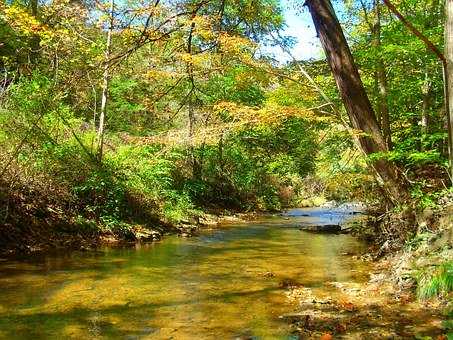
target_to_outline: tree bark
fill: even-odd
[[[98,159],[102,161],[104,140],[105,128],[105,119],[107,106],[110,74],[109,71],[109,62],[111,51],[112,38],[114,14],[114,0],[110,0],[109,16],[110,20],[107,35],[104,66],[103,79],[101,101],[98,130],[97,132],[98,144]]]
[[[431,93],[432,95],[431,86],[431,82],[429,78],[428,67],[426,67],[425,72],[425,78],[423,83],[421,87],[422,97],[422,101],[421,124],[421,130],[423,135],[429,134],[429,125],[430,121],[429,116],[429,112],[431,105]],[[422,145],[422,151],[424,148],[423,143]]]
[[[195,90],[195,80],[192,60],[189,60],[186,65],[187,69],[188,78],[191,89],[189,94],[188,105],[188,127],[189,149],[192,168],[192,176],[195,180],[201,178],[201,165],[195,153],[195,127],[196,123],[195,108],[195,100],[194,96]],[[190,28],[187,44],[186,52],[191,56],[193,55],[192,50],[193,36],[195,29],[195,22],[192,22]],[[200,8],[200,5],[192,12],[192,19],[194,19],[197,12]]]
[[[382,56],[379,54],[376,63],[376,74],[378,86],[378,106],[379,116],[381,119],[381,125],[383,136],[389,150],[393,147],[392,143],[389,111],[388,104],[388,84],[385,66]],[[381,18],[380,5],[379,1],[375,0],[374,6],[375,16],[375,21],[372,28],[373,44],[376,49],[379,53],[381,52]]]
[[[445,33],[445,50],[446,64],[444,68],[444,81],[446,82],[445,91],[445,98],[447,113],[447,126],[449,139],[448,142],[449,158],[450,172],[449,170],[450,179],[453,183],[453,0],[446,0],[445,7],[446,14]]]
[[[366,155],[377,153],[384,153],[388,151],[387,144],[380,130],[371,104],[366,92],[345,37],[333,8],[329,0],[307,0],[305,4],[309,9],[316,29],[334,77],[353,128],[363,132],[358,138],[360,146]],[[404,204],[409,202],[409,196],[406,183],[399,174],[395,165],[381,158],[370,162],[388,197],[395,204]]]

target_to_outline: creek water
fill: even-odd
[[[209,339],[295,339],[288,324],[280,316],[291,311],[292,307],[285,294],[285,285],[295,284],[320,290],[329,290],[325,282],[367,281],[369,268],[367,264],[350,255],[364,251],[364,245],[349,235],[314,234],[298,230],[299,224],[329,224],[341,222],[352,216],[346,212],[324,209],[295,209],[281,216],[263,217],[256,221],[227,225],[204,231],[198,236],[191,238],[167,237],[161,242],[129,248],[108,248],[87,252],[72,252],[15,260],[0,260],[0,338],[11,339]]]

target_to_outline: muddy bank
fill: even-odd
[[[449,331],[446,321],[445,311],[447,300],[434,300],[422,302],[418,301],[412,291],[407,289],[403,290],[397,288],[384,279],[383,269],[375,265],[375,269],[370,275],[370,279],[367,283],[353,282],[325,282],[323,287],[290,286],[286,293],[288,300],[292,301],[294,308],[292,312],[281,316],[284,320],[291,324],[294,334],[298,335],[300,339],[318,338],[331,339],[370,339],[374,338],[387,339],[412,339],[416,338],[431,339],[446,339]]]
[[[162,213],[157,202],[147,200],[141,195],[129,191],[121,198],[121,208],[118,202],[108,208],[104,206],[106,202],[105,192],[91,192],[87,201],[77,198],[70,190],[48,178],[35,176],[25,179],[11,175],[11,181],[0,177],[0,255],[28,254],[62,249],[79,250],[95,249],[107,244],[133,243],[140,242],[145,243],[160,240],[164,235],[176,234],[187,237],[197,233],[200,228],[230,221],[238,221],[249,216],[225,210],[221,207],[211,207],[212,211],[205,207],[199,207],[201,211],[184,211],[185,221],[179,216],[173,219]],[[94,198],[96,202],[89,201]]]
[[[403,242],[398,235],[384,239],[377,246],[371,244],[364,255],[354,255],[371,266],[368,281],[362,282],[358,281],[340,282],[331,281],[323,283],[322,287],[313,287],[301,285],[288,286],[287,295],[288,299],[294,306],[293,312],[280,316],[292,325],[293,331],[299,338],[348,339],[370,339],[375,338],[402,339],[453,339],[453,296],[452,292],[453,272],[451,272],[453,256],[453,205],[439,207],[436,211],[428,210],[419,214],[417,234],[408,241]],[[382,230],[389,230],[389,225],[381,224],[377,229],[375,225],[366,223],[358,226],[359,235],[371,235]],[[401,217],[395,215],[387,219],[393,223]],[[398,224],[393,224],[391,228],[396,228]]]

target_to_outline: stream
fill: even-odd
[[[290,325],[282,316],[294,309],[286,294],[288,285],[299,285],[328,294],[330,289],[326,282],[366,282],[369,278],[369,265],[352,255],[363,252],[366,247],[350,235],[316,234],[298,230],[299,224],[328,224],[341,222],[352,216],[346,212],[317,208],[291,210],[281,216],[267,216],[251,222],[224,225],[214,229],[202,231],[200,235],[192,238],[169,236],[160,242],[132,247],[107,248],[86,252],[71,252],[12,260],[0,259],[0,338],[13,339],[234,339],[298,339],[291,332]]]

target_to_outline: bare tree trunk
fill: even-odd
[[[104,140],[105,128],[105,119],[107,106],[109,81],[110,76],[109,69],[109,61],[111,52],[112,36],[113,29],[114,9],[114,0],[110,0],[110,9],[109,18],[110,16],[109,28],[107,34],[107,39],[106,43],[105,56],[103,78],[100,113],[99,118],[99,122],[97,134],[98,142],[98,159],[102,161]]]
[[[445,7],[446,12],[445,35],[445,48],[446,66],[444,69],[446,86],[445,87],[445,98],[447,113],[447,125],[449,140],[448,148],[449,150],[449,158],[450,172],[449,170],[450,179],[453,183],[453,0],[446,0]]]
[[[376,119],[378,124],[381,128],[382,130],[382,119],[379,108],[379,99],[380,101],[379,94],[379,89],[378,76],[376,70],[375,70],[373,74],[373,81],[374,79],[373,87],[376,97],[377,109],[375,113],[376,115]]]
[[[192,168],[192,174],[193,178],[201,178],[201,171],[200,164],[195,154],[194,139],[195,125],[196,123],[194,99],[195,83],[192,60],[187,62],[187,68],[188,78],[190,83],[191,89],[189,94],[190,96],[188,104],[188,126],[189,148],[191,162]],[[187,45],[187,53],[192,56],[192,45],[193,35],[195,28],[195,22],[192,22],[189,33]],[[194,18],[199,7],[192,13],[192,19]]]
[[[193,98],[190,98],[188,105],[188,130],[189,146],[190,158],[192,169],[192,175],[194,178],[198,178],[200,174],[199,167],[199,163],[197,158],[195,154],[195,124],[196,124],[194,107]]]
[[[376,74],[378,86],[378,115],[380,118],[380,122],[384,139],[389,150],[393,148],[391,136],[390,119],[388,104],[388,82],[384,63],[381,55],[379,55],[377,59],[376,68]],[[374,4],[375,18],[374,24],[372,28],[373,44],[375,48],[379,51],[381,50],[381,20],[380,1],[375,0]]]
[[[422,132],[425,136],[429,131],[429,109],[431,105],[431,83],[429,77],[428,68],[426,68],[425,73],[425,79],[421,87],[422,95],[422,105],[421,122],[421,126]],[[422,148],[423,150],[423,146],[422,144]]]
[[[318,34],[326,54],[327,58],[353,128],[364,132],[358,138],[361,147],[365,154],[383,153],[388,151],[387,144],[381,132],[372,107],[364,87],[341,27],[329,0],[309,0],[304,3],[308,6]],[[408,202],[409,196],[405,181],[399,175],[397,169],[391,162],[381,158],[370,162],[388,196],[394,204],[403,204]]]
[[[388,150],[392,150],[393,146],[391,135],[390,118],[388,104],[388,86],[387,77],[384,64],[380,56],[376,66],[377,68],[376,74],[378,83],[378,106],[379,112],[381,119],[381,125],[383,136],[387,145]]]

